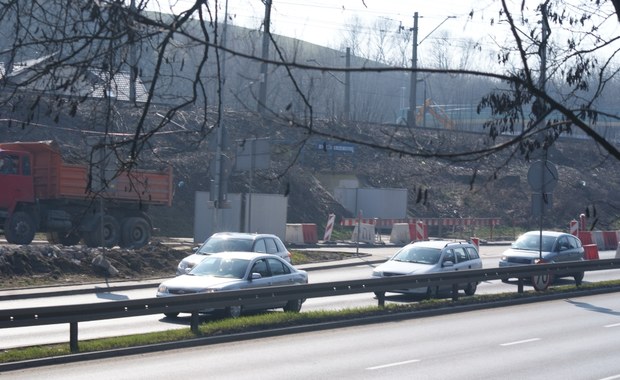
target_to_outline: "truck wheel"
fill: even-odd
[[[5,231],[5,237],[8,243],[13,244],[26,245],[31,243],[35,236],[36,226],[33,218],[26,212],[17,211],[12,215],[8,221],[6,230]]]
[[[144,218],[138,217],[131,217],[123,221],[121,231],[121,246],[124,248],[140,248],[146,245],[150,241],[151,233],[151,226]]]
[[[120,240],[120,229],[118,221],[112,215],[104,215],[102,220],[98,216],[96,219],[95,226],[93,230],[84,234],[84,242],[89,247],[99,247],[104,246],[109,248],[118,245]],[[103,223],[103,226],[100,224]]]

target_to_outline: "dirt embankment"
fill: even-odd
[[[8,245],[0,245],[0,288],[78,283],[101,281],[109,278],[115,280],[134,280],[150,278],[162,278],[174,276],[177,265],[185,256],[191,253],[191,247],[174,247],[156,241],[136,250],[132,250],[116,248],[111,249],[91,248],[82,245],[68,246],[45,244],[35,244],[26,246]]]

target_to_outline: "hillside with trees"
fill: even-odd
[[[559,229],[583,212],[590,214],[590,227],[605,229],[618,227],[618,129],[620,121],[615,101],[620,94],[616,54],[618,37],[594,33],[601,22],[617,22],[613,3],[589,1],[591,7],[564,12],[563,1],[545,1],[532,10],[536,18],[521,17],[526,10],[497,0],[497,13],[513,39],[500,46],[492,63],[475,61],[475,42],[451,56],[449,44],[437,44],[434,55],[416,67],[408,67],[407,36],[389,46],[386,36],[375,36],[378,50],[367,50],[353,34],[337,49],[330,49],[271,34],[267,29],[255,30],[223,25],[221,11],[199,1],[176,16],[147,12],[144,3],[129,5],[123,2],[87,1],[79,6],[57,0],[8,3],[0,6],[2,62],[0,140],[55,140],[67,146],[70,158],[94,164],[86,139],[97,135],[122,169],[173,164],[179,182],[172,211],[158,213],[156,223],[164,234],[186,236],[191,230],[194,191],[207,191],[225,169],[220,166],[235,143],[253,138],[269,138],[273,143],[272,168],[257,173],[253,190],[289,195],[288,221],[324,224],[329,212],[351,217],[319,180],[321,175],[356,175],[368,187],[406,188],[409,192],[408,215],[415,217],[502,217],[502,223],[528,229],[538,224],[532,213],[527,171],[532,161],[545,158],[558,166],[559,177],[545,225]],[[353,155],[332,156],[315,148],[319,142],[345,142],[356,147]],[[228,192],[247,192],[247,173],[230,173]],[[569,30],[573,38],[567,42],[548,35],[546,25]],[[415,113],[407,113],[413,72],[418,76]]]

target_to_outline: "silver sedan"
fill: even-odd
[[[157,297],[166,297],[182,294],[203,293],[255,288],[309,283],[307,272],[295,268],[286,261],[275,255],[243,252],[223,252],[207,256],[188,273],[163,282],[158,286]],[[264,304],[253,306],[251,310],[281,308],[285,311],[299,312],[304,300],[298,299],[275,303]],[[232,317],[238,317],[243,311],[241,306],[231,306],[224,310],[225,314]],[[179,313],[166,313],[166,317],[174,317]],[[205,313],[217,311],[213,309],[200,310]],[[248,307],[243,310],[250,310]]]

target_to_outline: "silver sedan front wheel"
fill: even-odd
[[[225,312],[226,316],[233,318],[237,318],[241,316],[242,312],[242,306],[240,305],[233,305],[235,306],[230,306],[225,309]]]

